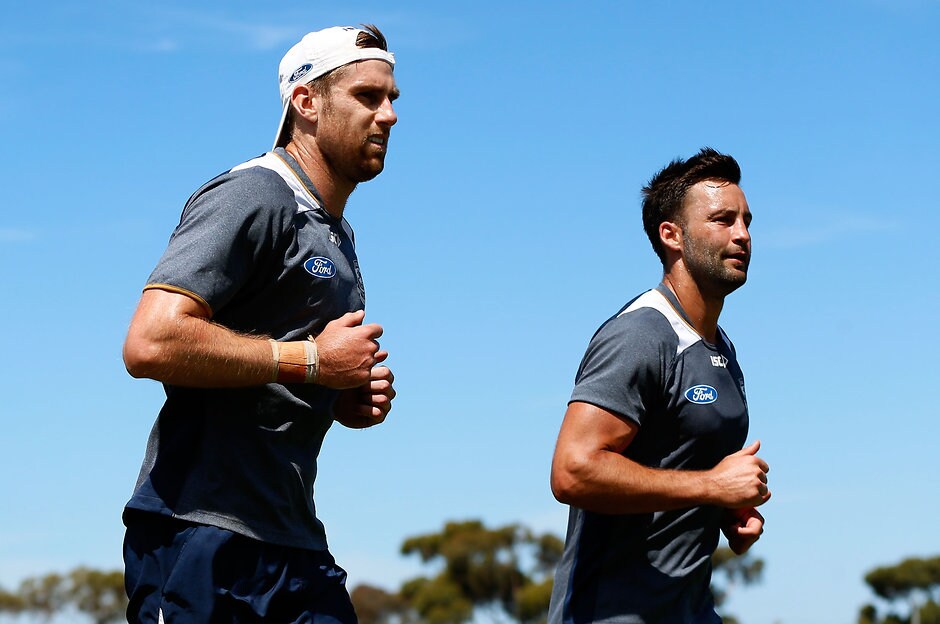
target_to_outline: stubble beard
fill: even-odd
[[[350,147],[350,137],[343,135],[343,127],[342,120],[335,119],[336,112],[330,99],[326,97],[321,114],[326,119],[330,119],[329,123],[334,125],[334,129],[339,128],[339,132],[334,136],[328,139],[321,148],[325,161],[336,174],[354,185],[374,179],[383,171],[385,154],[375,155],[369,155],[370,146],[369,137],[364,137],[354,147]]]
[[[354,184],[369,181],[378,176],[384,170],[384,157],[370,156],[367,152],[371,144],[366,139],[353,149],[349,149],[342,146],[337,148],[327,147],[322,152],[326,161],[335,174]]]
[[[727,267],[721,250],[711,249],[688,236],[683,237],[683,259],[688,272],[702,291],[720,297],[724,297],[736,290],[746,282],[747,276],[747,266],[742,270],[737,270]]]

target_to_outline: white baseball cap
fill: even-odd
[[[384,61],[394,66],[395,62],[393,54],[376,47],[361,48],[356,45],[358,35],[369,31],[354,27],[331,27],[319,31],[308,33],[284,55],[279,65],[279,88],[283,109],[275,140],[274,147],[286,145],[288,138],[285,134],[287,119],[291,106],[290,102],[294,87],[300,84],[305,84],[339,67],[357,61],[374,59]]]

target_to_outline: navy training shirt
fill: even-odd
[[[311,181],[288,153],[280,148],[230,170],[205,184],[187,201],[180,222],[146,286],[184,293],[204,303],[215,322],[242,333],[270,336],[281,341],[303,340],[346,312],[364,309],[365,297],[351,230],[345,219],[337,219],[324,210]],[[223,528],[266,542],[316,550],[327,550],[325,531],[317,517],[313,497],[318,452],[331,423],[336,391],[316,384],[270,384],[240,388],[191,388],[165,384],[166,400],[153,428],[135,491],[127,507]]]
[[[591,341],[578,372],[571,400],[592,404],[635,422],[640,428],[623,455],[646,466],[665,469],[703,470],[712,468],[725,457],[741,449],[747,437],[748,417],[743,375],[737,363],[732,343],[719,328],[717,345],[708,343],[692,328],[673,293],[662,284],[628,303],[599,329]],[[700,506],[670,511],[642,514],[601,514],[571,507],[564,553],[556,573],[549,618],[551,624],[590,622],[643,623],[719,623],[710,590],[711,556],[718,544],[722,509],[712,506]]]

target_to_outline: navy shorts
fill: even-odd
[[[357,619],[345,586],[346,574],[327,551],[314,551],[264,543],[220,528],[189,523],[151,513],[126,510],[124,516],[127,529],[124,542],[125,586],[129,600],[127,619],[130,624],[219,624],[268,622],[300,624],[355,624]]]

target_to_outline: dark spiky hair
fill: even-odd
[[[733,157],[721,153],[709,147],[703,147],[697,154],[686,160],[675,159],[653,176],[642,190],[642,215],[644,228],[656,254],[664,264],[666,259],[659,235],[659,225],[664,222],[681,222],[681,210],[688,190],[697,183],[706,180],[716,180],[738,185],[741,175],[740,167]]]

